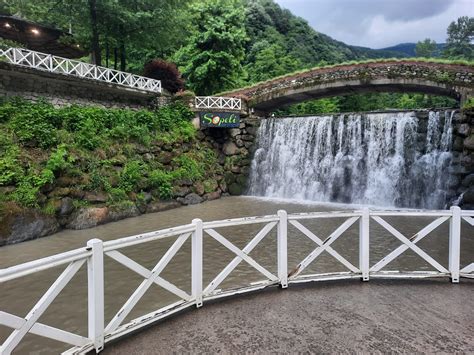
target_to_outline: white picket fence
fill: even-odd
[[[224,109],[231,110],[242,110],[242,100],[238,98],[226,97],[199,96],[195,97],[195,98],[195,108],[200,109],[213,109],[226,110]]]
[[[87,63],[83,62],[21,48],[9,48],[5,50],[0,49],[0,59],[3,58],[12,64],[48,72],[95,80],[124,86],[136,89],[158,93],[162,93],[161,81],[144,77]]]
[[[290,283],[356,278],[367,281],[371,278],[409,278],[450,277],[453,283],[458,283],[461,277],[474,277],[474,256],[471,264],[460,270],[460,248],[462,219],[474,227],[474,211],[463,211],[457,206],[448,211],[374,211],[367,209],[352,211],[306,213],[289,215],[284,211],[279,211],[277,215],[231,219],[204,223],[196,218],[191,224],[106,242],[96,239],[90,240],[86,247],[0,270],[0,284],[62,265],[66,268],[24,318],[5,312],[0,312],[0,324],[12,328],[12,332],[0,348],[0,354],[10,354],[28,332],[74,346],[65,353],[80,354],[93,350],[101,351],[106,343],[130,333],[191,306],[201,307],[204,301],[262,289],[271,285],[279,285],[286,289]],[[88,283],[88,336],[86,337],[40,323],[37,321],[81,267],[87,263]],[[104,257],[110,258],[143,277],[143,281],[106,325],[104,318],[104,262]],[[189,238],[191,238],[192,289],[190,294],[161,277],[161,273]],[[211,237],[235,254],[235,258],[208,284],[203,284],[203,238]],[[179,297],[179,301],[123,324],[126,318],[153,283]],[[171,237],[175,242],[151,270],[144,267],[124,254],[122,250],[136,245]],[[445,267],[416,245],[444,222],[449,224],[449,265]],[[400,246],[373,264],[369,254],[371,242],[369,226],[373,222],[377,223],[401,242]],[[288,227],[289,223],[315,243],[315,249],[298,264],[288,268]],[[275,227],[277,231],[277,275],[271,272],[248,255]],[[218,288],[227,277],[243,260],[264,276],[261,282],[250,282],[245,287],[229,290],[222,290]],[[358,265],[354,265],[330,246],[354,224],[358,224],[359,234]],[[411,250],[433,267],[433,271],[419,271],[403,272],[382,270],[391,262],[407,251]],[[262,225],[261,229],[242,250],[217,230],[222,228],[252,224]],[[394,216],[407,218],[432,217],[433,221],[409,238],[388,223],[384,218]],[[303,275],[303,271],[324,252],[328,253],[346,267],[348,271],[321,274]],[[343,218],[344,222],[326,238],[322,239],[304,226],[305,221],[329,219]]]

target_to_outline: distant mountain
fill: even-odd
[[[402,53],[409,57],[415,57],[416,55],[415,51],[416,45],[416,43],[402,43],[390,47],[379,49],[379,51],[392,51]],[[446,44],[442,43],[438,44],[437,45],[437,51],[435,54],[436,57],[440,56],[441,53]]]

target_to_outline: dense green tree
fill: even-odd
[[[188,86],[198,94],[207,95],[234,88],[242,84],[246,74],[242,65],[245,55],[245,45],[247,38],[244,23],[244,8],[242,2],[238,0],[207,0],[195,4],[192,9],[194,16],[192,20],[193,30],[186,45],[179,50],[174,57],[187,81]]]
[[[452,22],[449,26],[447,30],[448,35],[446,47],[443,54],[445,57],[454,58],[462,58],[470,60],[474,59],[474,47],[473,43],[474,39],[474,18],[472,17],[465,16],[458,18],[457,22]]]
[[[433,57],[437,49],[437,45],[435,41],[428,38],[425,39],[425,40],[417,42],[415,49],[416,56],[419,57],[424,57],[426,58]]]

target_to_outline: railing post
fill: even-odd
[[[278,213],[279,220],[278,225],[277,235],[278,269],[278,276],[280,283],[280,287],[284,289],[288,287],[288,283],[287,248],[287,241],[288,219],[287,212],[283,210],[279,210]]]
[[[368,208],[363,208],[359,224],[359,266],[361,273],[361,281],[369,281],[369,274],[370,262],[369,264],[370,257],[369,252],[370,254],[370,212]]]
[[[88,337],[93,343],[97,354],[104,348],[104,281],[103,244],[100,239],[92,239],[87,242],[87,247],[92,251],[92,255],[87,259],[88,281]]]
[[[460,248],[461,226],[461,209],[457,206],[451,207],[452,216],[450,220],[449,237],[449,270],[451,274],[451,283],[459,283],[460,261]]]
[[[203,283],[203,223],[201,219],[195,219],[191,222],[195,225],[195,230],[192,235],[192,294],[196,301],[196,307],[198,308],[202,307],[203,303],[202,297]]]

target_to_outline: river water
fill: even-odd
[[[45,238],[0,248],[0,268],[2,268],[84,246],[89,238],[108,240],[189,223],[194,218],[201,218],[206,221],[256,215],[275,214],[280,208],[290,212],[300,212],[355,209],[359,206],[311,203],[300,201],[280,200],[250,197],[228,197],[214,201],[155,214],[149,214],[81,231],[67,230]],[[83,335],[87,334],[87,306],[86,271],[84,266],[40,319],[40,322]],[[61,267],[2,284],[0,303],[0,310],[21,316],[25,315],[54,281],[63,269]],[[110,320],[143,279],[111,259],[105,258],[105,284],[106,322]],[[189,293],[191,288],[190,242],[188,240],[160,276]],[[233,259],[234,255],[205,234],[204,241],[204,285],[209,282]],[[123,253],[151,270],[175,239],[152,242],[124,249]],[[126,319],[130,320],[178,300],[175,296],[153,285]],[[418,244],[445,267],[448,262],[448,223],[441,226]],[[371,222],[371,266],[399,245],[398,240]],[[17,354],[52,354],[67,349],[63,344],[28,334],[17,350]],[[271,272],[276,273],[276,232],[274,229],[249,255]],[[289,233],[289,269],[293,268],[317,246],[313,242],[291,227]],[[358,242],[358,227],[357,222],[333,244],[334,249],[357,266]],[[242,262],[229,276],[219,288],[225,289],[264,279],[258,272]],[[218,229],[221,233],[241,249],[264,225],[252,225]],[[397,260],[387,266],[386,270],[431,270],[430,266],[408,250]],[[405,219],[401,218],[387,218],[387,220],[409,237],[430,222],[430,218]],[[346,271],[344,267],[324,252],[304,273]],[[342,223],[341,218],[322,222],[306,221],[301,222],[323,240]],[[474,254],[474,230],[463,223],[462,264],[470,263]],[[0,343],[9,335],[10,329],[0,326]]]

